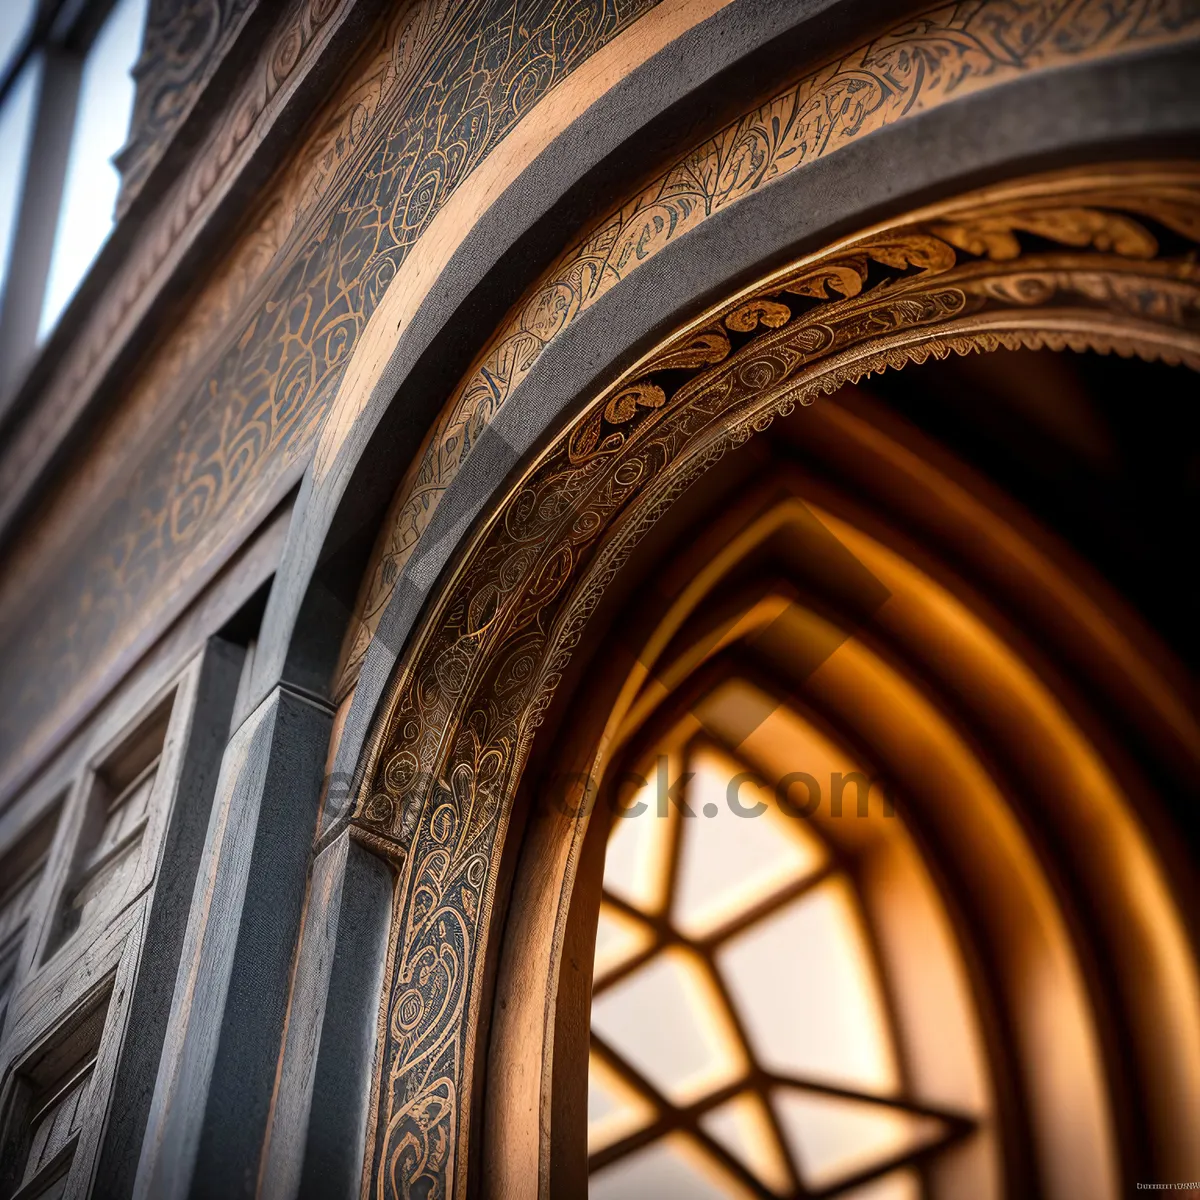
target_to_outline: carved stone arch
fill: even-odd
[[[506,910],[507,866],[517,861],[520,829],[510,822],[539,728],[594,610],[642,536],[707,467],[776,417],[873,372],[939,357],[1020,346],[1134,355],[1200,369],[1200,170],[1166,161],[1083,169],[1038,176],[931,205],[787,264],[724,298],[653,347],[557,428],[489,502],[431,595],[398,663],[358,766],[350,820],[366,840],[401,864],[384,996],[368,1156],[372,1196],[475,1190],[481,1177],[499,1194],[536,1169],[544,1195],[560,1185],[552,1102],[555,1008],[567,910],[586,821],[561,824],[563,877],[544,881],[542,906],[517,918]],[[535,1051],[522,1078],[509,1078],[484,1102],[481,1088],[490,1018],[489,974],[515,919],[547,953],[496,1036],[522,1035]],[[502,1104],[507,1165],[480,1131]],[[603,766],[604,737],[591,750],[593,767]]]
[[[341,701],[362,672],[349,728],[356,748],[416,613],[387,603],[420,534],[420,593],[444,562],[429,546],[450,546],[503,474],[567,401],[601,387],[613,364],[642,351],[730,285],[924,201],[1051,166],[1189,153],[1196,123],[1188,87],[1196,51],[1192,18],[1130,2],[1109,16],[1064,10],[1051,0],[1028,12],[1006,3],[929,8],[919,19],[899,18],[894,5],[852,0],[782,9],[762,0],[738,0],[687,31],[690,5],[657,6],[627,34],[635,69],[607,91],[547,95],[531,117],[536,136],[555,137],[528,162],[506,156],[472,180],[486,195],[463,196],[469,227],[462,241],[429,239],[430,257],[417,253],[382,297],[354,351],[304,481],[253,669],[251,693],[262,696],[280,678],[306,691]],[[354,589],[370,559],[369,538],[392,496],[410,510],[388,553],[372,561],[365,606],[355,613]],[[455,490],[463,502],[448,523],[441,503],[461,465],[466,468]],[[531,242],[560,256],[538,278],[539,260],[519,250]],[[579,214],[600,196],[622,197],[581,227]],[[425,477],[397,495],[395,471],[406,469]],[[883,102],[868,111],[844,98],[868,94]],[[839,113],[835,124],[816,137],[824,108]],[[643,186],[641,169],[662,156],[663,167]],[[665,203],[687,219],[657,222]],[[781,89],[750,111],[764,85]],[[340,645],[346,619],[356,624],[349,646]],[[336,767],[347,776],[357,760],[356,752]],[[859,43],[858,22],[877,35]],[[555,303],[580,288],[556,317]],[[1071,32],[1049,36],[1063,17]],[[460,432],[471,425],[470,456]]]

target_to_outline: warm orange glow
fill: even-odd
[[[693,722],[685,720],[658,743],[653,782],[637,793],[645,810],[614,819],[597,940],[589,1110],[589,1145],[600,1195],[741,1194],[734,1168],[778,1195],[844,1182],[949,1140],[952,1123],[907,1104],[894,1041],[894,1026],[846,852],[896,845],[915,862],[901,825],[872,797],[867,817],[798,819],[778,807],[774,776],[695,734]],[[823,772],[834,763],[849,776],[858,764],[790,711],[778,707],[759,734],[776,734],[779,721],[787,719],[790,748],[805,751],[804,763]],[[720,734],[720,715],[748,685],[730,682],[692,710],[711,733]],[[956,989],[958,1026],[971,1024],[952,945],[944,936],[925,951],[950,960],[937,977]],[[985,1099],[976,1040],[967,1051],[977,1062],[964,1090],[973,1100],[972,1117],[983,1116]],[[877,897],[876,908],[914,904],[911,878]],[[870,1186],[886,1189],[908,1189],[905,1172],[886,1172]],[[686,780],[659,817],[659,790]],[[943,1104],[962,1121],[954,1089],[943,1087]],[[847,839],[832,828],[845,824],[861,835]]]
[[[686,1144],[710,1165],[703,1187],[734,1195],[738,1179],[781,1196],[826,1189],[865,1200],[1002,1196],[1005,1146],[993,1073],[1001,1055],[1030,1133],[1031,1176],[1046,1196],[1116,1198],[1122,1179],[1113,1113],[1130,1098],[1113,1092],[1114,1068],[1096,1011],[1095,944],[1083,947],[1077,904],[1085,894],[1090,930],[1119,969],[1111,996],[1134,1032],[1137,1077],[1149,1086],[1146,1112],[1165,1155],[1191,1161],[1176,1132],[1200,1118],[1200,982],[1173,886],[1137,813],[1137,790],[1031,644],[964,582],[962,570],[1019,580],[1025,616],[1116,694],[1138,697],[1133,721],[1172,753],[1195,742],[1196,727],[1157,659],[1106,615],[1103,589],[1078,586],[1061,551],[1052,559],[1022,516],[986,488],[972,489],[946,456],[909,448],[853,411],[819,407],[782,425],[781,441],[812,435],[820,453],[860,484],[850,495],[779,462],[658,571],[664,607],[610,721],[614,762],[631,763],[646,780],[647,820],[616,820],[609,845],[594,1004],[608,1048],[617,1029],[609,997],[675,954],[711,983],[702,994],[723,1033],[681,1107],[668,1112],[654,1096],[663,1068],[640,1061],[633,1040],[606,1065],[647,1091],[643,1125],[593,1151],[594,1179],[630,1185],[661,1161],[652,1148]],[[668,803],[659,820],[656,763],[664,760],[692,815]],[[660,1002],[681,1022],[685,1006],[645,995],[623,1018],[642,1025]],[[670,1054],[671,1039],[647,1038],[656,1055]]]

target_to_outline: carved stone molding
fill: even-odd
[[[381,1029],[383,1037],[370,1153],[373,1196],[464,1193],[477,1031],[497,869],[515,791],[538,726],[599,597],[644,533],[683,490],[714,461],[784,412],[873,372],[950,354],[1019,346],[1113,352],[1200,367],[1200,167],[1168,164],[1058,173],[990,190],[920,211],[804,258],[736,294],[669,338],[588,402],[501,497],[470,539],[408,646],[382,709],[352,821],[404,854]]]
[[[28,485],[31,466],[40,464],[80,404],[99,387],[116,354],[150,313],[218,204],[225,198],[274,121],[281,116],[292,88],[324,48],[330,31],[354,0],[291,0],[224,114],[217,119],[144,226],[99,304],[0,460],[0,522],[10,517],[6,506]],[[264,203],[259,218],[227,253],[221,269],[191,306],[167,348],[154,357],[151,374],[136,390],[170,394],[238,316],[242,304],[266,275],[290,234],[308,217],[330,174],[354,147],[356,139],[344,137],[332,152],[326,129],[303,146]],[[346,107],[364,103],[359,95],[346,98]],[[348,124],[351,114],[339,111],[334,118]]]
[[[595,51],[637,31],[656,0],[544,0],[518,7],[505,0],[423,1],[394,8],[362,47],[362,55],[293,159],[263,194],[234,247],[194,279],[198,289],[175,313],[162,304],[196,252],[196,234],[288,103],[288,96],[356,0],[288,0],[242,88],[152,220],[0,456],[0,524],[47,476],[80,412],[99,395],[114,397],[113,420],[98,431],[81,471],[60,478],[37,523],[24,525],[0,593],[0,687],[11,700],[0,714],[0,790],[27,776],[66,725],[79,718],[225,561],[238,537],[260,520],[303,472],[365,330],[388,289],[403,290],[411,253],[451,196],[468,192],[482,162]],[[652,189],[586,234],[560,278],[566,308],[542,307],[502,356],[513,364],[536,357],[557,328],[589,305],[594,289],[570,290],[600,264],[605,279],[629,275],[660,225],[673,240],[681,212],[693,221],[764,186],[790,166],[827,154],[887,124],[974,91],[1068,64],[1104,59],[1196,34],[1197,14],[1143,0],[960,0],[898,25],[890,35],[811,75],[777,119],[768,106],[684,158]],[[464,432],[484,425],[520,379],[491,369],[496,395],[478,393],[434,438],[430,473],[407,485],[401,505],[417,493],[430,511],[465,456]],[[360,651],[425,518],[400,524],[363,611]],[[838,127],[816,119],[819,137],[785,145],[776,135],[828,104]],[[163,340],[134,365],[129,347],[161,321]],[[869,90],[882,104],[851,121],[848,114]],[[902,73],[918,50],[921,70]]]
[[[166,149],[232,45],[259,0],[152,0],[148,11],[142,51],[133,70],[136,91],[128,141],[115,160],[122,176],[117,208],[118,217],[125,212]]]
[[[515,306],[449,400],[420,459],[399,489],[365,594],[338,687],[342,695],[352,685],[395,580],[432,515],[438,501],[480,433],[530,371],[550,340],[646,261],[721,210],[779,178],[891,124],[1033,71],[1148,46],[1200,30],[1200,16],[1165,6],[1138,2],[1065,4],[1058,0],[1019,4],[1004,0],[966,3],[945,4],[903,22],[834,63],[824,65],[680,157],[635,196],[594,223]]]

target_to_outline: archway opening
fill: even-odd
[[[376,1177],[404,1186],[478,1170],[498,1195],[540,1179],[543,1194],[579,1193],[586,1184],[592,968],[610,820],[601,815],[609,777],[705,749],[757,774],[775,795],[789,776],[816,775],[784,750],[824,744],[831,822],[835,775],[866,779],[867,816],[810,831],[832,862],[869,961],[851,991],[881,1029],[875,1074],[840,1096],[904,1124],[927,1119],[926,1137],[887,1142],[888,1155],[805,1165],[804,1131],[788,1133],[774,1092],[831,1095],[827,1064],[772,1060],[772,1043],[731,1000],[710,1023],[727,1025],[712,1087],[662,1076],[632,1104],[667,1136],[690,1136],[742,1185],[765,1194],[851,1194],[855,1186],[947,1188],[934,1177],[963,1170],[983,1193],[1105,1196],[1144,1175],[1188,1177],[1195,1153],[1183,1131],[1200,1107],[1200,1005],[1186,863],[1171,851],[1180,813],[1157,811],[1196,771],[1200,742],[1184,676],[1134,610],[1074,548],[1078,539],[985,465],[956,462],[962,447],[852,383],[886,369],[986,351],[1087,349],[1195,365],[1195,294],[1191,176],[1164,165],[1054,174],[943,202],[791,262],[694,317],[576,407],[563,400],[485,505],[413,628],[364,758],[352,820],[362,836],[401,854],[372,1140]],[[943,1030],[903,1014],[929,1010],[885,931],[868,879],[871,840],[898,853],[949,934],[934,959],[966,986],[938,993],[980,1055],[975,1087],[953,1095],[929,1082],[971,1058],[917,1052]],[[704,1128],[700,1118],[746,1091],[775,1137],[767,1181]],[[715,931],[681,930],[669,879],[655,908],[625,913],[646,955],[702,958]],[[597,1178],[655,1145],[628,1122],[621,1142],[596,1143]],[[434,528],[402,566],[382,555],[415,584],[444,562]],[[885,780],[897,815],[870,821],[871,778]],[[737,991],[721,971],[709,971],[710,992]],[[686,861],[688,833],[662,862]],[[630,1063],[623,1082],[654,1079]]]
[[[1004,351],[905,371],[849,389],[778,422],[714,467],[632,559],[597,654],[637,657],[642,677],[608,745],[572,919],[595,930],[586,1140],[592,1195],[896,1196],[1113,1195],[1146,1164],[1184,1154],[1179,1116],[1197,1082],[1194,961],[1163,832],[1181,815],[1159,800],[1164,775],[1187,772],[1184,677],[1134,604],[1110,585],[1073,525],[1080,496],[1011,495],[1028,442],[998,437],[995,391],[1048,388],[1093,427],[1074,429],[1074,457],[1092,461],[1090,485],[1135,487],[1155,466],[1134,449],[1105,458],[1094,451],[1110,424],[1099,366],[1123,389],[1136,379],[1184,424],[1191,416],[1168,402],[1188,373],[1092,357]],[[1154,485],[1181,506],[1192,483],[1186,470]],[[1164,627],[1177,595],[1150,616]],[[1150,973],[1160,989],[1152,1002],[1142,982]],[[962,409],[947,434],[949,405]]]

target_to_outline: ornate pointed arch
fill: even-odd
[[[486,978],[504,916],[501,869],[522,774],[543,718],[597,604],[641,538],[685,489],[720,457],[783,414],[870,373],[935,356],[1020,346],[1138,355],[1200,369],[1200,170],[1164,162],[1080,170],[1041,176],[941,203],[848,238],[742,288],[663,341],[575,412],[490,505],[431,599],[391,682],[364,759],[351,820],[367,838],[401,863],[383,1008],[370,1157],[372,1196],[409,1195],[430,1184],[464,1195],[480,1166],[477,1095],[489,1015]],[[551,1119],[534,1104],[526,1142],[546,1188],[550,1186]],[[655,661],[651,644],[614,700],[619,709]],[[543,1062],[526,1090],[546,1104],[550,1070]],[[552,1004],[534,979],[544,1021],[553,1024]],[[585,822],[576,820],[561,836],[580,840]],[[568,899],[575,865],[572,851],[562,892]],[[547,936],[561,947],[561,930],[552,919]],[[603,738],[593,752],[599,765],[607,754]]]

